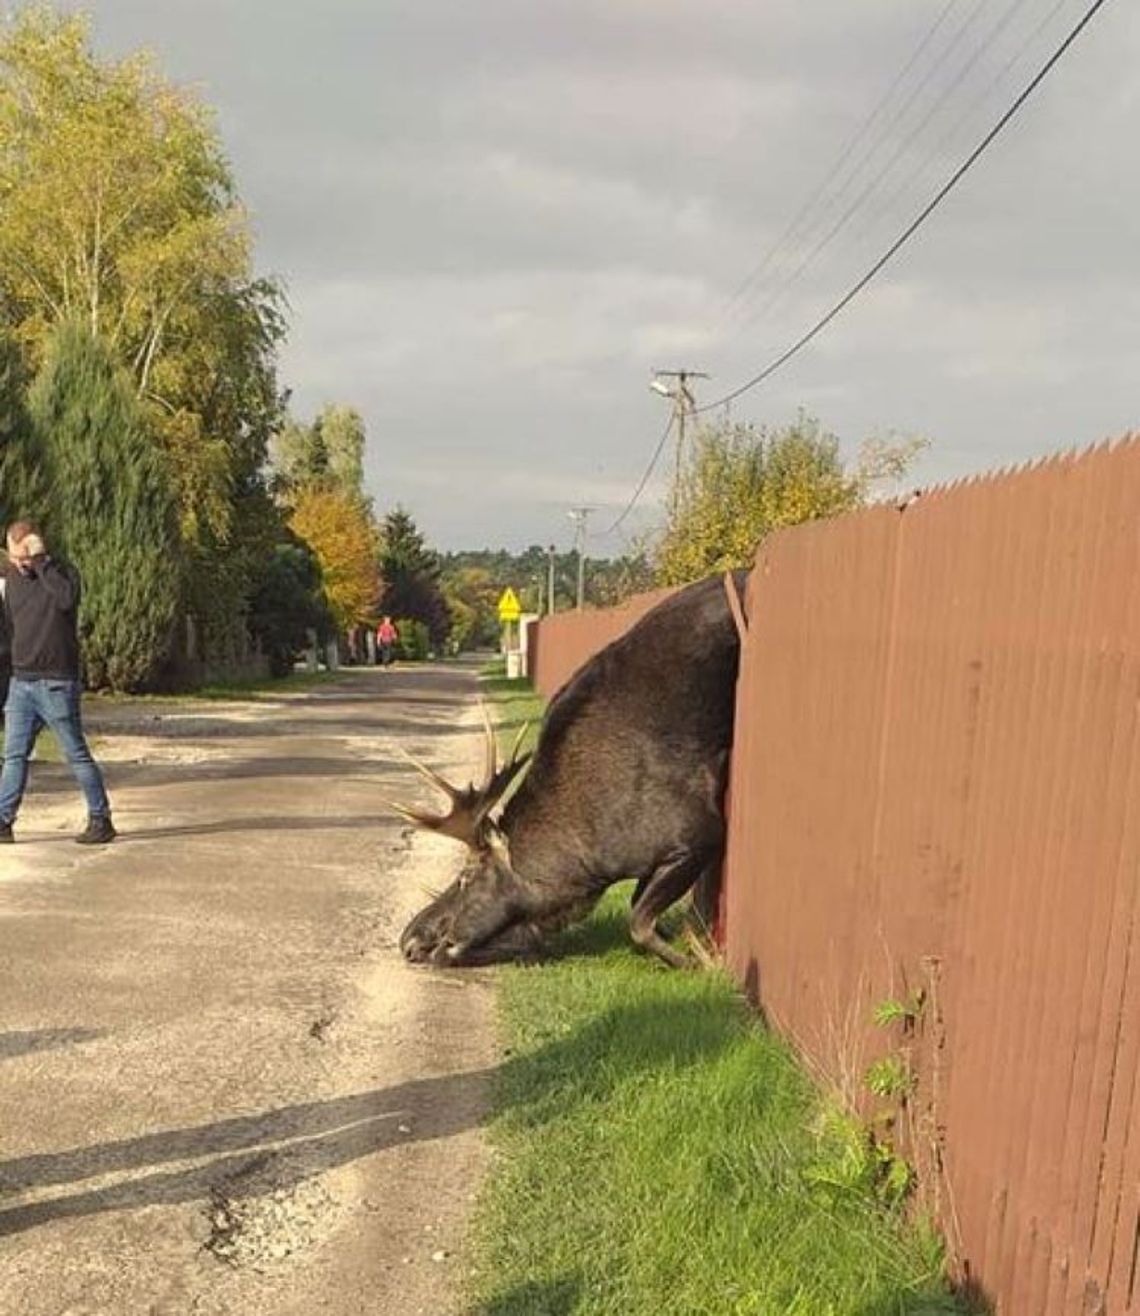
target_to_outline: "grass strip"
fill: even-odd
[[[947,1291],[937,1235],[881,1205],[868,1178],[861,1130],[815,1090],[789,1047],[761,1025],[725,974],[667,971],[631,948],[625,931],[629,888],[611,890],[589,923],[564,935],[545,965],[505,968],[498,973],[499,1012],[506,1057],[498,1075],[491,1135],[497,1159],[478,1206],[472,1240],[468,1316],[881,1316],[934,1316],[971,1310]],[[510,722],[537,702],[520,683],[489,689]]]
[[[203,702],[271,700],[279,695],[297,693],[334,683],[357,668],[347,668],[334,672],[322,670],[318,672],[296,671],[281,677],[253,677],[209,684],[180,692],[152,694],[97,692],[85,697],[94,709],[101,705],[144,704],[158,704],[165,705]]]

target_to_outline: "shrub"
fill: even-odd
[[[399,655],[406,660],[419,661],[428,658],[431,651],[430,635],[426,624],[416,619],[402,618],[395,622],[399,635]]]

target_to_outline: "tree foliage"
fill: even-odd
[[[371,625],[377,620],[381,589],[381,579],[378,563],[379,544],[371,517],[359,498],[335,489],[315,485],[301,491],[296,498],[290,523],[292,531],[311,548],[319,564],[329,608],[337,629],[346,631],[358,625]]]
[[[24,365],[16,345],[10,337],[0,331],[0,530],[21,515],[30,515],[33,508],[43,507],[46,484],[25,404],[26,380]]]
[[[258,589],[251,601],[250,628],[258,637],[269,662],[271,674],[279,676],[289,673],[297,656],[308,645],[310,629],[322,640],[332,631],[333,623],[325,597],[320,563],[312,550],[293,534],[275,545],[262,576]]]
[[[318,413],[313,427],[318,433],[325,452],[329,477],[336,486],[346,491],[363,494],[366,433],[363,419],[355,409],[346,405],[329,404]]]
[[[340,404],[329,404],[324,407],[309,425],[290,417],[272,441],[270,452],[277,488],[285,496],[310,486],[321,485],[364,498],[364,455],[366,444],[366,431],[363,419],[354,408]]]
[[[53,540],[80,571],[84,590],[80,635],[87,678],[92,685],[120,690],[143,689],[155,679],[169,649],[179,589],[180,566],[175,504],[166,458],[149,440],[133,389],[104,344],[83,324],[63,324],[55,334],[29,397],[29,408],[49,484],[44,513]]]
[[[505,585],[489,567],[477,565],[459,565],[466,555],[452,554],[447,556],[441,576],[442,585],[452,620],[450,643],[459,651],[481,647],[490,648],[498,645],[500,630],[496,607]]]
[[[801,413],[795,423],[776,431],[752,425],[732,424],[700,429],[682,477],[676,507],[671,513],[654,558],[658,584],[683,584],[729,568],[749,566],[762,538],[782,527],[838,514],[863,504],[875,480],[903,474],[923,444],[915,439],[896,442],[877,440],[866,446],[851,469],[843,465],[836,436],[823,430],[818,421]]]
[[[398,655],[407,661],[422,661],[430,656],[432,645],[431,634],[426,624],[418,618],[398,617],[395,622],[399,638],[398,643]]]
[[[139,404],[137,427],[165,456],[176,499],[187,586],[210,582],[179,601],[202,612],[206,633],[233,634],[243,626],[251,576],[232,568],[256,560],[243,515],[247,499],[258,496],[269,437],[281,422],[282,402],[276,378],[276,350],[284,332],[281,294],[276,284],[252,273],[250,229],[211,118],[194,94],[166,83],[148,56],[101,60],[92,49],[89,18],[35,5],[20,10],[0,31],[0,313],[34,368],[46,359],[55,330],[78,320],[107,346]]]
[[[486,549],[453,551],[441,555],[442,585],[453,616],[453,640],[460,648],[497,646],[502,632],[497,613],[497,601],[508,586],[516,591],[525,612],[546,612],[550,561],[548,548],[533,544],[522,552]],[[643,551],[612,559],[587,558],[585,578],[585,601],[588,606],[612,606],[654,585],[653,569]],[[556,610],[565,610],[576,606],[577,558],[573,551],[554,554],[554,586]]]
[[[382,542],[381,571],[385,584],[382,611],[390,615],[421,621],[427,628],[433,647],[440,649],[446,645],[451,627],[451,618],[441,584],[441,569],[438,556],[430,549],[407,509],[397,507],[385,517],[381,528]]]

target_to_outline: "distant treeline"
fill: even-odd
[[[549,552],[541,545],[532,545],[520,554],[502,550],[466,550],[440,554],[442,583],[453,616],[453,637],[463,649],[497,644],[500,631],[496,608],[503,590],[509,587],[515,590],[526,613],[548,610]],[[642,554],[611,559],[589,559],[587,548],[584,597],[589,606],[608,606],[631,594],[652,587],[652,569]],[[554,554],[554,609],[564,610],[577,605],[578,556],[573,551]]]

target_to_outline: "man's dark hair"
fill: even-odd
[[[33,520],[25,518],[11,523],[7,529],[7,536],[13,543],[18,544],[31,535],[36,535],[42,537],[42,532],[38,524]]]

